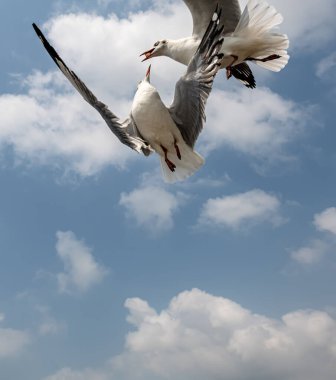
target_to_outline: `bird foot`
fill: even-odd
[[[226,68],[226,74],[227,80],[231,78],[232,74],[231,70],[231,66],[230,66]]]
[[[181,155],[180,150],[175,140],[174,144],[176,151],[178,159],[181,160]]]
[[[167,165],[171,172],[175,172],[176,166],[174,163],[169,160],[167,155],[168,151],[165,147],[161,145],[161,147],[164,153],[165,159],[165,161]]]
[[[273,54],[269,56],[262,59],[260,60],[263,62],[265,62],[281,58],[281,56],[276,54]]]

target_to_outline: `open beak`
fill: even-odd
[[[154,53],[155,48],[153,48],[141,54],[140,57],[142,56],[146,56],[145,57],[142,61],[143,62],[151,58],[153,51]]]
[[[150,82],[150,78],[151,68],[151,64],[148,68],[147,72],[146,73],[146,78],[148,82]]]

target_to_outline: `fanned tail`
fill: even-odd
[[[289,44],[288,36],[284,34],[275,33],[271,30],[282,23],[283,19],[282,15],[272,6],[263,0],[249,0],[234,32],[233,36],[248,40],[256,48],[253,56],[247,58],[247,60],[253,61],[257,64],[267,69],[274,71],[279,71],[285,67],[288,62],[289,58],[287,51]]]
[[[173,172],[169,169],[165,161],[164,157],[160,157],[162,172],[163,177],[165,182],[172,183],[184,180],[196,172],[204,163],[204,159],[196,152],[191,149],[187,144],[183,143],[179,143],[179,147],[181,155],[181,160],[178,159],[175,151],[168,152],[168,159],[176,165],[175,171]]]

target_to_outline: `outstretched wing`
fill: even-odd
[[[239,21],[241,15],[241,11],[238,0],[183,0],[189,9],[192,15],[193,21],[193,36],[197,38],[202,38],[206,30],[214,10],[217,4],[221,10],[222,8],[223,14],[221,20],[221,25],[224,25],[224,34],[229,34],[233,32]]]
[[[122,143],[137,151],[147,155],[151,154],[151,149],[148,143],[145,142],[141,137],[138,131],[135,123],[131,116],[121,123],[119,119],[115,114],[111,112],[105,104],[97,99],[95,96],[72,70],[70,70],[56,51],[49,43],[43,34],[37,26],[33,23],[33,28],[42,42],[45,48],[58,67],[61,71],[81,95],[86,101],[98,111],[107,124],[110,129]]]
[[[186,74],[176,83],[174,100],[169,110],[172,117],[179,129],[185,142],[191,147],[193,147],[203,127],[203,123],[205,120],[205,105],[212,88],[213,81],[219,69],[223,55],[219,54],[223,41],[222,33],[223,29],[220,25],[219,19],[221,11],[216,8],[211,20],[196,53],[195,53],[188,66]]]

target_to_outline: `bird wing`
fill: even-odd
[[[212,15],[217,4],[218,4],[219,8],[223,10],[223,15],[221,19],[221,25],[224,25],[224,33],[228,34],[232,33],[235,29],[240,19],[241,13],[240,5],[238,0],[183,0],[189,9],[192,15],[193,21],[193,36],[197,38],[202,38],[206,30]]]
[[[119,118],[112,112],[108,108],[103,102],[99,101],[96,97],[73,71],[69,69],[57,52],[49,43],[43,34],[37,26],[33,23],[33,28],[42,42],[45,48],[60,70],[86,101],[98,111],[107,124],[110,129],[122,143],[133,149],[146,155],[150,154],[152,150],[149,145],[142,138],[132,117],[133,116],[128,117],[124,122],[120,122]]]
[[[199,46],[188,66],[186,74],[180,78],[175,87],[175,94],[173,102],[169,110],[170,114],[180,131],[185,142],[191,147],[193,147],[203,127],[203,123],[205,120],[205,105],[212,88],[214,78],[219,69],[223,55],[219,53],[223,42],[222,32],[224,28],[219,26],[220,11],[216,10],[212,17],[207,29]]]

